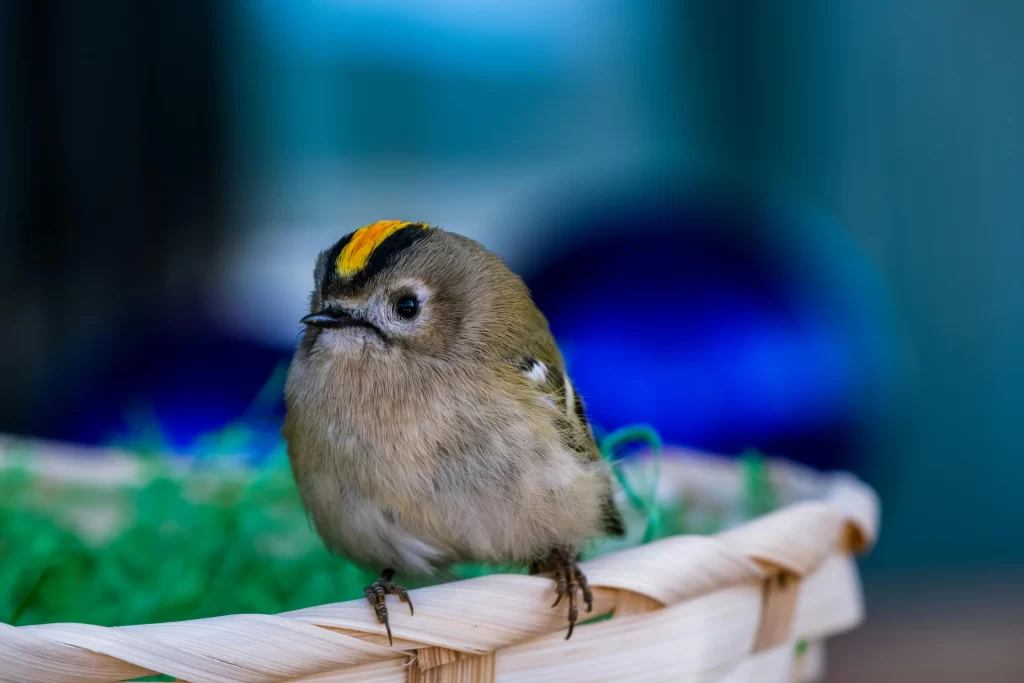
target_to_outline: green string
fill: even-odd
[[[658,536],[662,528],[661,512],[657,503],[657,488],[660,477],[660,462],[663,445],[661,437],[651,425],[637,424],[622,427],[603,437],[600,442],[600,449],[603,458],[612,464],[612,469],[631,506],[643,515],[648,521],[643,537],[643,543],[649,542]],[[647,482],[647,491],[646,496],[640,494],[635,487],[627,478],[616,456],[626,444],[647,444],[651,453],[652,479]]]

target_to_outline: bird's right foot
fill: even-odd
[[[530,574],[550,572],[556,584],[556,599],[551,607],[557,606],[565,596],[568,601],[568,616],[569,626],[565,639],[571,638],[578,619],[577,594],[582,593],[586,612],[591,612],[593,608],[593,594],[586,577],[579,568],[575,551],[568,548],[554,548],[545,559],[531,564]]]
[[[387,568],[382,571],[377,580],[364,589],[364,595],[374,609],[380,623],[384,623],[389,639],[389,644],[393,645],[392,635],[388,617],[388,612],[385,602],[385,595],[390,594],[397,594],[402,602],[406,602],[409,606],[411,615],[414,614],[413,606],[407,591],[403,586],[392,583],[395,572],[392,568]]]

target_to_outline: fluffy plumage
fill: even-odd
[[[496,257],[474,241],[452,233],[413,224],[394,231],[377,246],[360,272],[340,274],[335,264],[351,235],[321,254],[316,267],[310,322],[294,357],[286,386],[287,416],[284,429],[294,475],[316,530],[330,549],[367,566],[394,568],[401,572],[434,573],[455,562],[532,563],[558,550],[573,556],[582,543],[593,536],[622,533],[622,522],[612,502],[609,472],[599,456],[581,400],[565,372],[562,356],[523,282]]]

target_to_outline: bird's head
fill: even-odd
[[[472,240],[420,223],[382,220],[350,233],[319,255],[315,270],[310,313],[300,320],[307,328],[305,343],[309,348],[344,353],[361,353],[399,349],[440,357],[473,346],[474,341],[486,342],[487,334],[503,327],[495,318],[519,308],[526,289],[498,258]]]

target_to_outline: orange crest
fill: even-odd
[[[427,224],[390,220],[377,222],[359,229],[355,232],[339,254],[336,263],[338,274],[342,277],[346,277],[356,274],[365,267],[370,257],[380,244],[398,230],[411,226],[418,226],[426,230]]]

